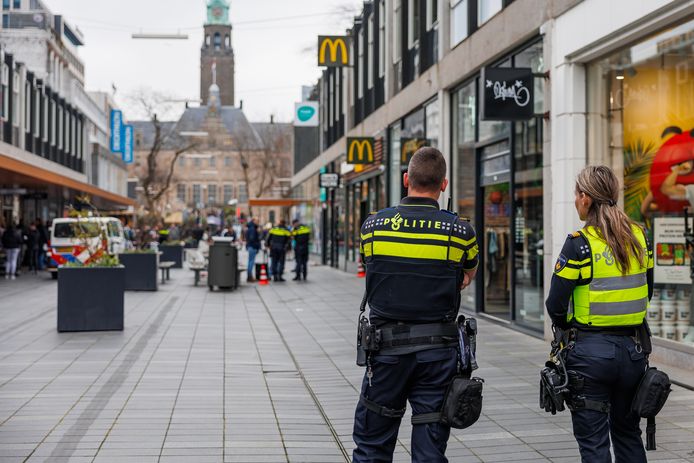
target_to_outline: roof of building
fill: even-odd
[[[133,128],[135,134],[142,134],[141,143],[144,148],[148,149],[153,145],[155,137],[155,128],[153,123],[148,120],[141,120],[139,121],[129,121]],[[169,134],[176,124],[176,121],[160,121],[163,134]],[[170,149],[174,148],[174,140],[170,137],[168,137],[163,146],[164,149]]]
[[[271,122],[253,122],[251,125],[259,135],[266,147],[275,147],[271,149],[278,149],[282,151],[291,149],[291,142],[293,135],[293,123]],[[280,136],[283,138],[282,143],[278,143],[277,137]]]
[[[224,126],[235,144],[235,148],[239,150],[262,150],[264,145],[263,140],[256,130],[254,125],[248,122],[242,110],[232,106],[222,106],[219,115]],[[205,132],[205,121],[209,113],[209,108],[205,106],[186,108],[178,121],[161,121],[163,133],[169,133],[172,129],[175,133],[196,132]],[[134,121],[130,122],[134,127],[135,133],[142,133],[141,145],[145,147],[151,147],[154,141],[154,126],[151,121]],[[172,149],[177,137],[172,137],[164,147]]]

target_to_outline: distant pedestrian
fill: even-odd
[[[28,260],[29,271],[33,271],[36,275],[38,272],[38,265],[39,251],[40,235],[36,226],[33,222],[27,230],[25,235],[26,253]]]
[[[292,223],[292,236],[294,239],[294,251],[296,263],[296,277],[292,280],[296,281],[301,280],[302,276],[304,281],[307,279],[307,268],[309,249],[309,245],[311,230],[308,226],[301,224],[299,220],[294,220]]]
[[[255,262],[257,254],[260,249],[260,235],[258,230],[258,226],[254,217],[250,217],[246,231],[246,246],[248,253],[247,278],[247,282],[254,282],[255,280],[254,276]]]
[[[21,243],[21,237],[17,229],[11,222],[8,227],[2,235],[2,245],[5,251],[6,256],[5,269],[5,278],[14,280],[16,278],[17,264]]]
[[[287,249],[290,247],[291,233],[287,228],[285,220],[280,220],[279,225],[272,228],[269,232],[267,240],[267,244],[270,249],[272,276],[274,281],[284,282],[283,274]]]
[[[37,229],[39,233],[39,243],[38,264],[39,270],[43,270],[46,265],[46,253],[49,240],[48,230],[41,219],[37,219]]]

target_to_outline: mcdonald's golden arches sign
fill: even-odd
[[[347,163],[352,164],[371,164],[375,162],[374,154],[375,148],[375,139],[372,137],[349,137],[347,140]]]
[[[350,66],[351,38],[348,36],[318,36],[318,66],[337,67]]]

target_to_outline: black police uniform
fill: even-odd
[[[635,341],[635,335],[639,332],[633,327],[594,327],[579,323],[566,314],[574,312],[571,303],[575,288],[580,285],[590,285],[593,278],[593,254],[603,255],[601,250],[593,250],[584,236],[577,232],[567,238],[555,267],[546,306],[553,323],[561,329],[576,329],[575,346],[569,350],[565,360],[567,371],[578,380],[570,386],[573,404],[568,404],[571,409],[574,435],[579,445],[582,462],[589,463],[611,462],[610,439],[617,463],[646,463],[647,459],[641,436],[640,417],[630,412],[635,393],[646,367],[647,359],[640,346]],[[649,300],[653,289],[653,267],[646,270]],[[652,250],[648,244],[647,259],[652,262]]]
[[[296,270],[295,268],[296,275],[295,280],[303,279],[306,280],[307,276],[307,268],[309,249],[309,245],[311,229],[307,226],[299,223],[292,232],[295,244],[294,250],[296,263]]]
[[[286,227],[280,226],[275,226],[269,231],[267,239],[267,244],[270,249],[271,265],[271,272],[272,276],[275,281],[285,281],[282,277],[284,271],[286,251],[290,244],[291,237],[291,233]]]
[[[449,212],[440,210],[436,201],[428,198],[405,197],[398,207],[384,209],[370,216],[361,227],[361,254],[366,266],[366,287],[371,323],[397,337],[406,336],[411,341],[430,339],[432,343],[422,341],[387,349],[382,348],[372,356],[363,381],[360,400],[356,408],[353,435],[356,446],[353,455],[353,462],[391,461],[401,420],[408,400],[414,416],[441,410],[446,387],[457,371],[457,333],[447,339],[440,335],[441,326],[452,327],[460,306],[460,289],[465,272],[476,269],[478,249],[474,231],[471,225]],[[445,452],[451,428],[440,423],[413,424],[412,431],[412,462],[446,462]]]

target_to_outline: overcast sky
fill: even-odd
[[[117,87],[116,98],[130,119],[140,117],[124,98],[142,88],[153,89],[176,98],[199,99],[199,67],[207,0],[43,0],[54,14],[62,14],[68,22],[83,31],[85,44],[78,52],[85,64],[87,90],[111,90],[113,84]],[[316,44],[318,34],[341,34],[350,25],[363,2],[359,0],[231,0],[230,18],[233,26],[232,43],[235,54],[236,86],[236,105],[242,98],[245,112],[251,121],[266,121],[272,113],[280,121],[291,121],[294,103],[301,98],[301,86],[313,84],[321,74],[316,64]],[[179,31],[189,35],[189,40],[132,40],[131,33],[140,31],[171,33]]]

